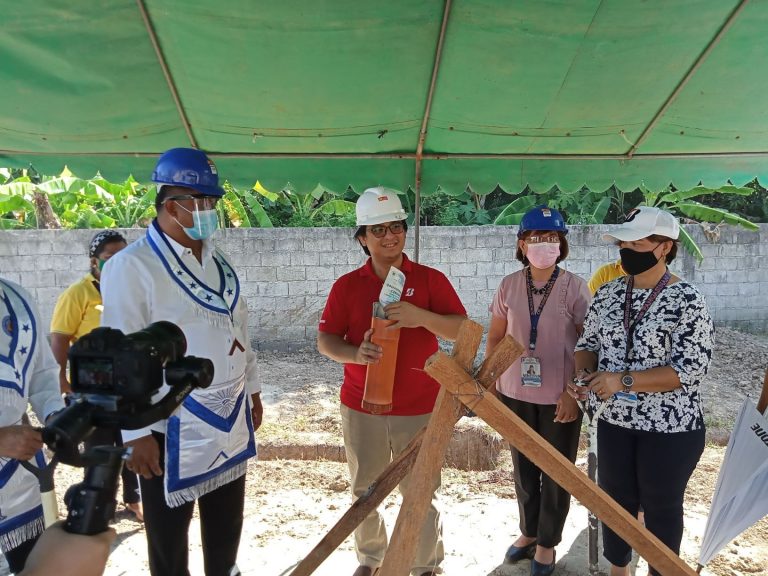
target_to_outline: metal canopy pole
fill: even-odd
[[[419,263],[420,227],[420,209],[421,179],[423,152],[432,103],[439,71],[444,40],[453,0],[445,0],[442,22],[436,48],[431,79],[420,130],[415,157],[415,190],[414,223],[414,261]]]
[[[156,54],[163,73],[174,101],[182,123],[188,138],[192,147],[198,148],[198,144],[195,137],[185,110],[181,102],[177,89],[158,39],[153,24],[146,8],[144,0],[136,0],[140,12],[146,29]]]
[[[732,11],[726,20],[718,31],[691,66],[661,107],[654,116],[635,142],[626,153],[627,157],[631,159],[636,151],[655,127],[658,122],[681,92],[690,79],[718,44],[742,10],[747,5],[748,0],[742,0]]]

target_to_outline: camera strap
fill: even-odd
[[[185,264],[155,220],[147,231],[147,240],[149,245],[159,259],[180,295],[191,300],[195,305],[194,310],[196,314],[206,319],[208,323],[216,327],[227,328],[232,326],[233,314],[240,296],[240,284],[235,270],[220,251],[213,249],[211,256],[219,275],[219,287],[213,288],[200,278]]]

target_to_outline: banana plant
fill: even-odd
[[[660,191],[652,191],[641,185],[640,189],[644,198],[644,205],[657,207],[672,213],[682,215],[697,222],[703,222],[716,224],[723,223],[740,226],[751,231],[756,231],[760,228],[752,222],[738,215],[722,209],[709,206],[694,199],[703,196],[718,194],[728,194],[744,196],[749,196],[754,192],[753,188],[730,186],[712,188],[698,186],[688,190],[673,191],[668,187]],[[703,260],[703,253],[691,236],[682,226],[680,232],[680,239],[684,248],[696,258],[699,263]]]
[[[493,223],[496,225],[519,225],[525,213],[540,202],[533,194],[519,197],[507,205],[496,218]]]

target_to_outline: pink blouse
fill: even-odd
[[[522,387],[520,358],[499,378],[496,385],[498,390],[506,396],[535,404],[556,404],[574,372],[574,349],[578,338],[577,327],[583,324],[591,296],[587,282],[571,273],[561,270],[539,319],[536,350],[528,350],[531,323],[526,290],[526,278],[524,269],[504,278],[496,292],[490,308],[491,315],[506,321],[506,333],[512,336],[526,348],[524,355],[538,357],[541,367],[541,387]],[[538,309],[542,296],[533,294],[534,311]],[[547,282],[534,282],[535,288],[542,288]]]

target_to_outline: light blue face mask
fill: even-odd
[[[179,206],[192,214],[193,220],[193,226],[188,228],[182,226],[185,233],[193,240],[201,240],[209,238],[218,229],[218,215],[215,209],[189,211],[182,206]]]

